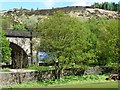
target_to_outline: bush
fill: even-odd
[[[31,65],[29,66],[25,69],[29,69],[41,71],[53,70],[55,68],[52,66],[39,66],[35,65]]]
[[[103,80],[105,80],[106,76],[104,75],[97,75],[93,74],[95,75],[91,75],[77,76],[66,76],[61,78],[57,80],[51,80],[43,81],[43,83],[45,86],[55,84],[62,84],[67,83],[73,81],[82,81],[80,82],[84,81],[88,81],[86,82],[91,81],[95,81],[100,80],[98,81]]]
[[[107,66],[101,67],[103,70],[103,74],[111,74],[118,73],[120,70],[120,69],[118,65],[114,66]]]
[[[11,48],[9,46],[10,42],[8,41],[4,35],[5,34],[0,27],[0,58],[2,58],[1,62],[8,63],[10,62],[11,58]]]
[[[16,24],[13,26],[13,30],[24,31],[26,31],[25,26],[21,24]]]

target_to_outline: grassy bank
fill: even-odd
[[[22,84],[19,84],[7,87],[8,88],[118,88],[118,82],[116,81],[117,82],[113,81],[95,81],[87,82],[76,81],[67,83],[56,84],[52,84],[46,85],[41,82],[30,82]]]
[[[105,81],[101,82],[103,81],[99,82],[101,81],[96,82],[98,81],[94,82],[81,82],[83,83],[79,82],[73,82],[61,85],[53,85],[45,87],[41,87],[44,88],[118,88],[118,82],[110,81],[111,82],[106,81],[108,82]]]

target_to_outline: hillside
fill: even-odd
[[[50,9],[34,10],[33,9],[29,10],[21,8],[19,9],[15,8],[11,10],[5,11],[6,10],[0,11],[0,16],[5,17],[9,17],[12,22],[22,24],[28,23],[29,24],[31,22],[35,24],[36,23],[40,20],[44,20],[42,19],[47,18],[47,16],[53,15],[53,13],[59,10],[61,10],[65,12],[65,13],[70,15],[71,16],[77,17],[82,21],[84,21],[92,19],[92,17],[98,18],[103,17],[105,17],[109,19],[120,19],[120,15],[119,17],[118,12],[114,11],[105,10],[101,9],[88,7],[86,6],[87,7],[79,6],[73,6],[69,7],[55,8]],[[26,20],[31,19],[28,21]]]
[[[62,10],[66,13],[75,12],[73,13],[78,13],[78,15],[82,15],[83,14],[84,16],[84,12],[86,16],[90,14],[98,14],[105,15],[112,18],[113,15],[113,18],[117,18],[119,16],[117,15],[118,13],[114,11],[105,10],[96,8],[92,8],[87,6],[86,7],[80,6],[69,6],[71,7],[67,6],[69,7],[54,8],[50,9],[46,9],[38,10],[39,9],[35,10],[31,9],[32,10],[22,9],[23,8],[19,9],[15,8],[13,10],[9,10],[5,12],[5,10],[3,10],[4,14],[2,15],[8,15],[17,14],[15,15],[19,16],[24,13],[25,14],[30,16],[31,15],[35,15],[33,14],[38,15],[51,15],[55,12],[59,10]]]

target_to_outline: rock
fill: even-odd
[[[94,67],[89,67],[84,73],[85,75],[92,74],[102,74],[102,72],[103,70],[98,66]]]

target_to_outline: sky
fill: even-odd
[[[39,8],[37,9],[48,9],[60,7],[73,6],[89,6],[95,2],[99,2],[99,3],[108,1],[106,2],[113,2],[117,3],[120,1],[118,0],[0,0],[0,10],[7,10],[15,8],[22,8],[20,7],[25,8],[30,10],[31,8],[35,9]]]

